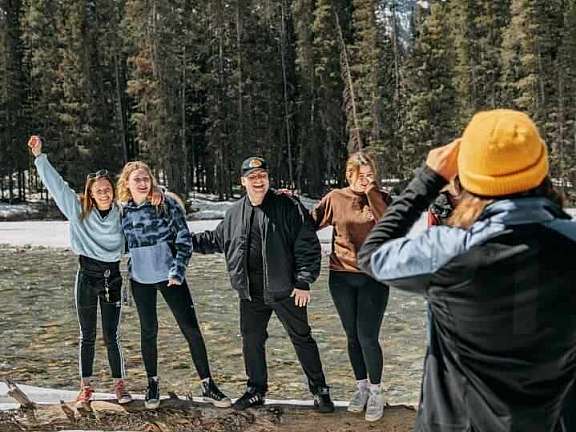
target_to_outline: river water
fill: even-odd
[[[0,379],[10,377],[18,382],[45,387],[76,389],[78,384],[78,324],[74,307],[73,284],[78,259],[67,249],[2,245],[0,249]],[[245,381],[238,322],[238,304],[235,292],[230,288],[222,256],[194,256],[188,269],[188,278],[207,347],[214,377],[231,397],[238,397],[244,389]],[[385,357],[383,383],[389,403],[417,403],[423,358],[425,350],[425,302],[419,297],[392,290],[380,337]],[[322,275],[312,288],[313,299],[309,309],[310,320],[334,399],[347,400],[354,389],[354,380],[346,349],[346,340],[327,288],[327,259],[323,258]],[[173,391],[179,394],[198,394],[197,377],[191,362],[186,343],[165,303],[159,295],[159,370],[162,392]],[[276,318],[272,318],[269,328],[270,337],[267,346],[270,388],[269,397],[278,399],[309,398],[303,375],[288,337]],[[146,384],[139,348],[139,325],[135,306],[124,307],[122,321],[122,341],[130,389],[136,392],[143,392]],[[110,391],[112,384],[106,360],[105,348],[99,332],[96,349],[95,386],[102,391]]]

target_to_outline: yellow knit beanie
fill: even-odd
[[[530,190],[540,185],[549,172],[548,159],[546,146],[539,134],[537,127],[527,115],[517,111],[501,109],[477,113],[466,127],[460,143],[458,159],[458,173],[462,186],[471,193],[482,196],[503,196]]]

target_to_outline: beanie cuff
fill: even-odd
[[[548,174],[549,167],[545,146],[542,154],[536,163],[529,168],[518,172],[500,175],[483,175],[471,172],[465,169],[459,170],[459,179],[464,189],[476,195],[491,197],[496,196],[504,196],[527,191],[536,188],[541,184]]]

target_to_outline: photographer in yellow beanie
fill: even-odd
[[[562,199],[554,190],[548,175],[547,150],[535,124],[526,114],[511,110],[494,110],[475,114],[461,137],[450,144],[430,151],[425,164],[371,232],[359,253],[360,267],[376,279],[393,287],[423,295],[430,304],[430,341],[425,361],[421,400],[415,430],[421,432],[467,431],[498,432],[551,432],[574,431],[574,383],[576,376],[576,266],[573,262],[576,255],[576,225],[562,209]],[[415,237],[408,238],[406,234],[447,183],[458,174],[463,192],[447,226],[431,227]]]

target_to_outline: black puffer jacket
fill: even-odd
[[[359,259],[361,268],[391,286],[423,295],[429,302],[431,313],[430,323],[431,337],[425,362],[421,399],[415,431],[422,432],[539,432],[575,431],[561,426],[561,412],[576,376],[576,224],[557,206],[546,198],[532,197],[497,200],[488,206],[469,230],[443,226],[433,227],[412,238],[406,237],[408,230],[437,195],[446,181],[426,167],[415,178],[374,228],[361,249]],[[566,407],[566,413],[574,412],[576,406]]]
[[[264,269],[264,297],[266,302],[273,302],[287,298],[295,288],[307,290],[319,275],[321,263],[321,248],[308,212],[299,201],[270,189],[260,207],[262,211],[255,214],[262,216],[254,219],[254,223],[260,223],[263,242],[262,248]],[[223,221],[212,231],[193,234],[193,251],[199,253],[224,253],[232,287],[237,291],[241,299],[250,299],[248,279],[247,259],[251,211],[254,209],[245,195],[228,210]]]

